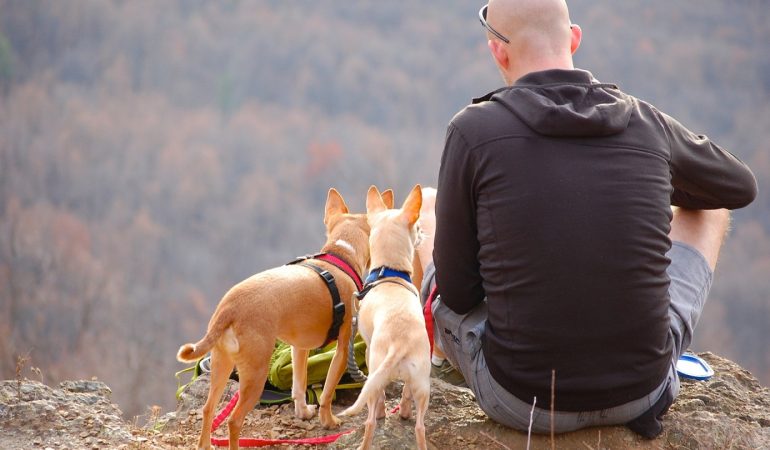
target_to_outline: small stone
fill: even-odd
[[[705,407],[706,403],[701,399],[695,398],[687,401],[683,401],[679,407],[683,411],[689,412],[692,411],[696,411]]]
[[[297,421],[295,424],[297,427],[305,430],[308,431],[314,430],[316,427],[316,425],[312,423],[305,421]]]

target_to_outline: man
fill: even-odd
[[[729,210],[746,206],[756,197],[756,181],[747,166],[704,136],[694,135],[675,120],[614,86],[597,82],[589,72],[574,69],[572,56],[581,42],[581,28],[571,24],[565,0],[493,0],[479,12],[491,54],[507,86],[482,97],[456,115],[449,125],[438,180],[434,258],[439,297],[433,304],[436,340],[454,366],[461,372],[483,410],[496,422],[527,431],[533,406],[532,430],[543,433],[551,431],[551,388],[555,391],[553,426],[557,433],[598,425],[625,424],[649,439],[663,431],[659,420],[680,390],[674,363],[687,348],[705,302],[729,219]]]

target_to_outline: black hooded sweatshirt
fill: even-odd
[[[455,116],[449,125],[439,174],[434,259],[442,302],[460,315],[487,299],[489,315],[481,345],[491,373],[498,383],[523,401],[530,402],[536,395],[538,407],[549,408],[552,368],[556,371],[555,409],[566,411],[596,410],[616,406],[646,395],[663,382],[672,360],[672,343],[669,333],[668,258],[671,205],[692,209],[739,208],[748,205],[756,196],[756,181],[747,166],[704,136],[695,135],[669,116],[609,84],[599,84],[588,71],[577,70],[551,70],[527,74],[512,85],[478,99]]]

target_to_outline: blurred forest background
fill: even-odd
[[[337,187],[353,210],[363,211],[367,186],[394,187],[399,203],[413,184],[435,185],[446,124],[470,99],[501,86],[476,15],[482,2],[358,1],[354,2],[204,1],[0,0],[0,378],[14,378],[17,356],[26,354],[48,383],[93,375],[107,382],[126,415],[142,414],[151,403],[173,408],[178,346],[201,337],[216,303],[230,286],[250,275],[320,248],[323,241],[323,205],[328,187]],[[752,166],[761,185],[756,203],[735,214],[734,229],[724,249],[714,287],[692,347],[710,350],[737,361],[770,386],[770,152],[770,1],[576,0],[569,2],[573,21],[584,28],[584,40],[575,64],[668,112],[694,131],[708,135]]]

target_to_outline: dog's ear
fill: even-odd
[[[393,209],[394,207],[394,194],[392,189],[387,189],[381,193],[381,198],[382,196],[383,201],[388,209]]]
[[[421,187],[418,183],[412,190],[402,206],[402,214],[406,219],[407,222],[410,227],[419,219],[420,210],[422,203],[422,191]]]
[[[376,187],[373,184],[368,190],[366,202],[367,214],[373,214],[387,209],[386,205],[381,195]]]
[[[349,211],[342,197],[336,189],[330,188],[329,192],[328,192],[325,210],[324,224],[328,226],[333,217],[340,214],[347,214]]]

